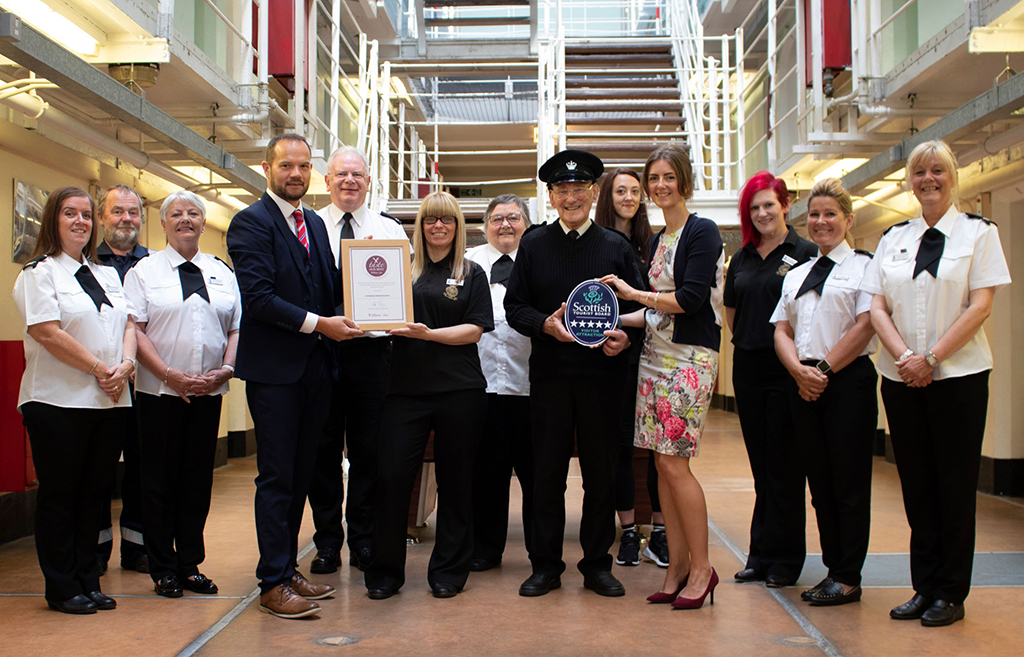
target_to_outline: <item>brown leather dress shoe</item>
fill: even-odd
[[[278,585],[260,596],[260,611],[279,617],[289,619],[295,619],[317,614],[321,611],[319,605],[302,597],[289,585]]]
[[[314,584],[305,578],[297,569],[294,573],[290,583],[291,587],[301,596],[309,600],[317,600],[325,598],[331,595],[335,592],[335,587],[324,584]]]

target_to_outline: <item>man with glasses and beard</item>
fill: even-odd
[[[104,239],[97,247],[97,256],[101,264],[115,268],[123,284],[128,271],[140,260],[149,255],[149,250],[138,243],[142,219],[143,205],[140,195],[133,189],[125,185],[115,185],[101,194],[97,206],[98,222]],[[148,557],[144,543],[141,502],[139,441],[135,408],[127,409],[127,424],[123,449],[123,475],[120,482],[122,507],[119,522],[121,538],[120,547],[120,563],[122,568],[143,573],[149,573]],[[106,572],[113,547],[113,537],[110,503],[117,485],[113,485],[104,506],[97,556],[100,573]],[[134,386],[129,389],[134,397]]]

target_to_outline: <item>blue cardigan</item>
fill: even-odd
[[[677,248],[673,265],[673,274],[676,286],[675,299],[684,312],[675,315],[674,329],[672,339],[673,343],[703,346],[718,351],[721,340],[721,326],[717,323],[715,312],[711,303],[711,289],[717,286],[718,262],[724,247],[717,225],[714,221],[694,215],[690,215],[685,225]],[[665,231],[664,227],[650,242],[650,262],[654,257],[661,237]]]

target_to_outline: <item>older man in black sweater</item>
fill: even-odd
[[[540,179],[548,183],[549,199],[559,214],[559,221],[536,227],[523,237],[505,296],[506,319],[515,330],[531,338],[532,352],[530,362],[531,406],[535,471],[535,502],[531,558],[534,573],[520,586],[520,596],[540,596],[560,586],[560,575],[565,569],[562,553],[565,519],[565,490],[569,463],[576,443],[585,490],[580,535],[584,556],[577,566],[584,576],[584,587],[606,596],[624,596],[623,585],[611,574],[612,559],[609,550],[614,541],[614,488],[617,436],[623,394],[636,394],[627,383],[628,358],[622,353],[631,338],[619,328],[605,332],[609,339],[598,349],[577,344],[564,326],[565,301],[578,283],[614,272],[638,289],[643,285],[628,241],[618,232],[597,225],[588,217],[596,195],[594,183],[604,169],[598,157],[582,151],[562,151],[540,167]],[[622,312],[634,310],[623,303]]]

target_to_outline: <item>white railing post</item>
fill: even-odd
[[[405,177],[406,139],[406,105],[404,101],[400,99],[398,111],[398,141],[397,184],[396,198],[400,200],[405,198],[405,185],[404,181]]]
[[[305,102],[305,51],[307,23],[305,16],[305,5],[304,0],[293,0],[293,24],[294,28],[293,61],[293,78],[295,85],[293,100],[293,120],[295,124],[295,133],[306,135],[304,110]]]
[[[357,132],[356,147],[366,152],[366,133],[365,129],[366,113],[366,105],[369,91],[368,87],[367,72],[368,42],[365,33],[360,33],[358,42],[359,54],[357,88],[358,97],[357,102],[358,107]]]
[[[746,90],[745,69],[745,42],[744,29],[741,27],[736,30],[735,39],[737,54],[736,77],[736,108],[737,144],[735,160],[737,164],[736,175],[736,184],[738,188],[745,184],[746,178],[745,172],[746,148],[746,137],[745,132],[746,122],[745,94]],[[802,98],[803,94],[797,94]]]
[[[340,145],[339,133],[339,99],[340,89],[339,85],[341,70],[340,62],[341,20],[341,0],[332,0],[331,59],[331,84],[329,125],[330,129],[330,143],[329,150],[332,154]]]
[[[811,36],[812,52],[812,100],[813,130],[820,133],[823,129],[824,121],[823,66],[823,0],[811,0],[811,14],[809,26]]]
[[[390,194],[391,171],[390,164],[390,118],[391,62],[386,60],[381,67],[378,137],[378,157],[379,163],[377,181],[379,192],[376,207],[377,211],[385,211]]]
[[[767,47],[769,59],[767,69],[767,93],[773,100],[769,104],[767,128],[768,133],[767,144],[769,169],[775,171],[778,158],[776,143],[775,127],[777,99],[775,85],[778,75],[777,46],[777,0],[767,0]]]

